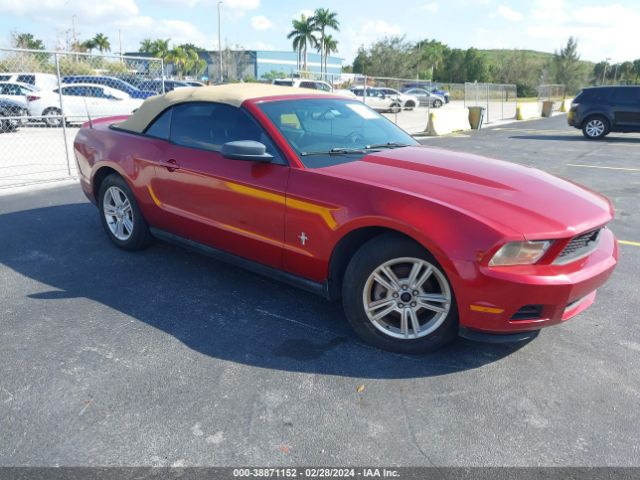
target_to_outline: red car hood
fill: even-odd
[[[449,206],[491,225],[505,233],[519,233],[529,240],[570,236],[607,223],[613,217],[613,209],[609,201],[603,196],[567,181],[533,168],[465,153],[416,146],[383,151],[365,156],[362,160],[337,165],[321,169],[329,174],[394,190]]]

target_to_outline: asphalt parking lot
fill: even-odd
[[[640,466],[640,331],[636,317],[640,307],[640,212],[640,135],[613,134],[603,142],[588,142],[560,116],[463,134],[422,140],[427,145],[482,154],[537,167],[585,185],[610,196],[618,211],[611,228],[622,241],[619,267],[589,310],[563,325],[547,329],[531,343],[515,345],[489,345],[460,340],[436,354],[412,357],[385,353],[362,344],[350,330],[338,305],[159,241],[143,253],[127,253],[114,248],[102,231],[96,210],[75,185],[0,196],[0,466],[36,465],[271,466],[279,465],[366,466]]]

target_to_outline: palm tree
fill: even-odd
[[[163,59],[163,62],[167,58],[169,51],[169,45],[170,39],[158,39],[153,41],[151,47],[149,51],[154,57]]]
[[[139,52],[144,53],[151,53],[153,49],[154,43],[154,41],[150,38],[144,38],[140,43]]]
[[[328,70],[327,65],[328,57],[333,53],[337,53],[338,49],[338,41],[330,35],[326,35],[324,38],[323,47],[323,51],[324,59],[322,60],[324,63],[324,69],[325,75]]]
[[[97,33],[92,40],[94,47],[98,49],[102,53],[106,51],[110,51],[111,47],[109,39],[103,33]]]
[[[89,51],[87,52],[92,53],[92,50],[97,47],[96,46],[95,41],[92,39],[79,43],[76,42],[73,49],[83,52]]]
[[[192,73],[195,77],[199,76],[201,71],[203,71],[206,66],[206,61],[200,58],[197,50],[192,46],[187,46],[182,48],[185,50],[186,57],[185,68],[185,73]]]
[[[177,75],[179,79],[182,79],[185,69],[189,60],[189,55],[187,51],[181,47],[175,47],[169,51],[167,55],[167,61],[173,63]]]
[[[326,34],[325,30],[329,27],[339,32],[339,22],[337,19],[337,13],[325,8],[316,9],[312,18],[313,27],[320,33],[319,46],[320,47],[321,59],[325,57],[325,38]],[[321,74],[323,70],[322,65],[322,59],[321,62]]]
[[[293,49],[298,52],[298,58],[303,57],[303,70],[307,70],[307,48],[310,46],[315,48],[318,44],[318,40],[314,34],[316,30],[313,21],[312,17],[306,17],[303,13],[299,20],[293,20],[292,23],[293,29],[287,36],[288,39],[293,39]]]

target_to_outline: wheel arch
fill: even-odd
[[[116,174],[126,180],[125,176],[120,172],[116,169],[109,165],[103,165],[94,170],[91,182],[94,197],[98,202],[98,196],[100,189],[100,187],[105,178],[112,174]]]
[[[429,251],[432,255],[436,256],[436,254],[422,242],[402,229],[397,227],[377,225],[370,225],[366,226],[359,226],[349,231],[341,237],[335,245],[332,251],[329,262],[328,279],[328,294],[331,299],[339,299],[341,296],[343,277],[350,260],[357,251],[365,244],[372,239],[381,235],[391,233],[409,239]]]
[[[598,110],[593,110],[595,111],[590,111],[585,114],[584,115],[581,123],[580,128],[584,128],[587,122],[594,117],[600,117],[606,120],[609,128],[613,128],[613,123],[609,113]]]

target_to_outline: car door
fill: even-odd
[[[617,127],[628,128],[640,128],[640,88],[632,87],[617,87],[612,89],[611,99],[614,121]]]
[[[88,118],[87,111],[91,112],[91,105],[87,101],[86,94],[88,96],[87,87],[79,85],[70,85],[62,87],[61,91],[62,95],[62,108],[64,117],[71,122],[77,122],[86,121]],[[55,95],[54,101],[59,104],[58,95]],[[57,94],[57,91],[53,91]]]
[[[151,183],[154,200],[164,214],[164,228],[176,234],[239,256],[277,268],[281,266],[284,234],[285,195],[290,168],[262,128],[245,110],[228,105],[208,102],[193,102],[173,106],[171,113],[170,141],[157,163],[154,177]],[[239,140],[253,140],[262,142],[274,157],[274,162],[268,163],[226,159],[220,153],[222,143]]]

